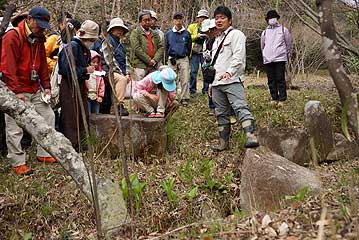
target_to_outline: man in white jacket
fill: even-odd
[[[212,48],[212,60],[219,50],[218,57],[215,62],[214,67],[216,71],[215,79],[211,86],[211,92],[215,108],[215,112],[218,124],[220,141],[218,145],[211,146],[214,151],[222,151],[229,148],[230,124],[229,116],[232,107],[238,120],[241,124],[246,135],[247,139],[245,147],[250,148],[257,147],[259,144],[254,132],[255,130],[254,119],[249,109],[245,96],[242,81],[244,77],[245,63],[246,56],[245,45],[246,38],[242,31],[232,28],[232,15],[230,9],[221,5],[214,12],[215,21],[217,30],[222,33],[216,38]]]

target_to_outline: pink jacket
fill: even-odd
[[[103,99],[105,90],[105,85],[103,77],[97,76],[96,77],[96,81],[97,97],[102,97]],[[97,71],[102,71],[101,62],[101,55],[100,55],[95,51],[91,50],[91,60],[97,57],[99,58],[99,63]],[[86,81],[86,86],[88,90],[88,81]]]
[[[288,61],[288,55],[292,47],[292,40],[291,35],[288,30],[288,29],[279,24],[275,26],[270,26],[265,29],[262,33],[261,38],[261,46],[263,57],[263,61],[265,65],[272,62]]]
[[[148,93],[155,94],[156,84],[154,84],[152,80],[152,75],[156,72],[153,72],[144,77],[141,81],[136,82],[136,92],[137,92],[144,95],[147,93]],[[176,90],[169,92],[168,97],[169,102],[173,101],[175,99],[176,95]]]

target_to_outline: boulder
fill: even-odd
[[[304,109],[305,125],[309,135],[309,137],[313,138],[314,142],[315,149],[318,161],[318,163],[322,162],[326,160],[327,156],[334,146],[334,140],[332,128],[331,123],[324,109],[319,101],[308,101]]]
[[[250,211],[256,210],[265,211],[270,211],[278,208],[286,196],[293,196],[305,187],[309,187],[309,193],[319,193],[320,189],[320,181],[314,172],[304,167],[298,165],[274,153],[268,148],[262,146],[255,149],[250,149],[246,151],[241,170],[240,202],[241,208]]]
[[[260,128],[257,132],[259,141],[261,146],[265,146],[277,154],[284,157],[289,160],[293,162],[302,166],[307,165],[310,161],[311,157],[310,156],[308,140],[308,136],[307,132],[303,129],[298,128],[294,129],[265,128]]]
[[[135,159],[141,158],[142,159],[147,159],[152,156],[161,157],[165,154],[167,142],[166,127],[166,121],[161,118],[147,118],[137,115],[129,115],[131,116],[122,117],[121,120],[123,132],[125,137],[124,138],[128,156],[131,156]],[[120,145],[118,137],[117,125],[115,116],[110,114],[92,114],[90,117],[90,126],[98,140],[100,139],[101,146],[105,146],[110,141],[108,149],[112,157],[120,155]]]
[[[347,140],[345,136],[339,133],[335,133],[334,137],[335,145],[331,152],[328,155],[326,159],[329,161],[346,160],[354,159],[355,158],[359,157],[359,146],[354,142],[350,142]]]

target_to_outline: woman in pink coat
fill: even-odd
[[[166,108],[170,107],[176,97],[176,74],[171,67],[162,66],[160,69],[147,75],[140,81],[136,82],[136,91],[133,97],[133,99],[139,109],[146,111],[148,118],[162,118],[165,116],[165,112]]]

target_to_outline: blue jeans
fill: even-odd
[[[197,91],[197,77],[200,64],[204,63],[203,62],[203,58],[202,54],[192,54],[192,56],[190,60],[190,84],[189,88],[190,94],[195,94]],[[208,92],[208,83],[203,83],[202,93],[204,94]]]
[[[95,100],[90,100],[89,98],[88,103],[88,110],[90,114],[93,113],[98,114],[100,110],[100,104]]]

